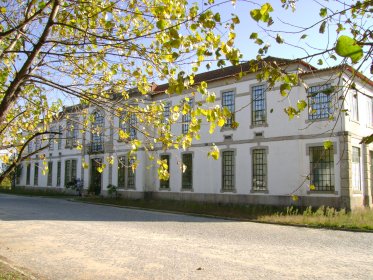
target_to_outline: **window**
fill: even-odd
[[[259,85],[257,86],[253,86],[251,90],[252,92],[252,125],[262,125],[266,123],[266,97],[265,86],[263,85]]]
[[[133,169],[133,166],[135,162],[135,158],[130,158],[123,156],[124,157],[119,157],[118,162],[118,188],[131,189],[135,189],[135,173]]]
[[[35,151],[39,150],[40,148],[41,150],[41,140],[40,136],[37,136],[35,139]]]
[[[121,117],[119,121],[119,126],[121,130],[128,134],[128,140],[132,140],[136,139],[137,135],[137,118],[135,113],[131,113],[127,112],[129,113],[124,113]]]
[[[358,112],[358,97],[357,93],[353,93],[355,94],[352,94],[352,98],[351,111],[351,117],[353,121],[359,121]]]
[[[49,135],[49,150],[52,151],[54,150],[54,142],[55,134],[51,133]],[[55,129],[51,128],[51,132],[55,131],[53,130]]]
[[[322,146],[318,146],[309,148],[310,162],[310,180],[311,184],[315,186],[315,191],[334,191],[334,157],[333,148],[327,149],[327,150]]]
[[[76,180],[77,171],[76,166],[77,168],[77,160],[66,160],[65,163],[65,185],[71,182],[74,182],[75,178]]]
[[[31,168],[31,164],[29,163],[27,164],[26,173],[26,185],[30,185]]]
[[[16,183],[16,185],[19,185],[20,183],[22,173],[23,167],[23,165],[19,165],[15,167]]]
[[[160,182],[160,189],[169,189],[170,185],[170,178],[169,178],[166,180],[161,179]],[[164,161],[165,159],[167,166],[167,171],[170,172],[170,155],[161,155],[161,160]]]
[[[171,102],[165,102],[164,105],[163,118],[162,122],[164,123],[168,122],[170,116],[171,108]]]
[[[61,161],[58,161],[57,164],[57,180],[56,185],[59,186],[61,185]]]
[[[361,191],[361,174],[360,155],[360,149],[356,147],[352,147],[352,185],[353,189],[357,191]]]
[[[53,162],[48,162],[48,171],[47,184],[48,186],[52,186],[52,182],[53,170]]]
[[[234,151],[224,151],[222,154],[222,190],[225,191],[233,191],[234,189],[235,172]]]
[[[73,120],[67,122],[66,133],[66,147],[68,148],[72,148],[77,146],[78,136],[79,131],[78,124]]]
[[[103,152],[104,146],[104,118],[103,114],[99,112],[95,112],[94,115],[94,120],[92,124],[91,144],[91,148],[90,152],[95,153],[99,152]]]
[[[310,87],[307,91],[308,96],[309,112],[309,117],[308,115],[309,120],[322,119],[328,118],[332,114],[331,93],[332,88],[330,84],[315,86]]]
[[[33,143],[31,140],[28,144],[28,148],[27,146],[28,150],[28,153],[32,153],[33,151]]]
[[[184,102],[183,107],[187,107],[185,109],[189,111],[187,113],[182,115],[182,132],[183,134],[188,133],[190,125],[191,119],[191,111],[194,105],[194,99],[190,97],[188,102]]]
[[[267,189],[267,154],[265,149],[254,149],[252,153],[252,189],[255,191],[266,191]]]
[[[231,117],[228,119],[227,119],[225,124],[224,127],[231,127],[235,119],[235,100],[234,91],[228,91],[222,93],[222,106],[225,108],[229,109],[229,110],[231,113]]]
[[[63,137],[62,133],[63,129],[62,131],[62,126],[59,126],[58,129],[59,134],[58,139],[58,149],[59,151],[62,147],[62,137]]]
[[[38,185],[39,169],[39,163],[35,163],[34,166],[34,185],[36,186]]]
[[[190,153],[184,153],[186,154],[182,154],[182,189],[192,189],[193,185],[193,155]]]

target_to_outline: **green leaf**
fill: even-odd
[[[280,92],[282,96],[286,96],[288,95],[288,91],[292,90],[291,89],[291,85],[288,83],[283,83],[285,84],[281,84],[280,88]]]
[[[156,23],[157,28],[161,30],[165,29],[167,25],[167,21],[162,19],[160,20]]]
[[[321,8],[320,11],[319,15],[322,17],[326,17],[327,15],[327,8]]]
[[[284,41],[282,37],[278,34],[277,34],[276,38],[276,42],[280,44],[284,43]]]
[[[270,18],[269,13],[273,11],[273,10],[272,6],[268,3],[266,3],[260,7],[262,8],[260,9],[254,9],[250,11],[250,14],[253,19],[258,22],[260,21],[267,22],[271,19]]]
[[[251,32],[250,39],[257,39],[258,37],[258,33],[253,32],[252,34]]]
[[[308,35],[307,34],[303,34],[300,39],[305,39]]]
[[[319,33],[323,34],[325,32],[326,22],[327,21],[323,21],[321,25],[320,24]]]
[[[337,39],[337,43],[335,49],[337,54],[342,57],[348,57],[351,59],[352,63],[357,63],[363,56],[363,52],[362,47],[357,44],[356,40],[348,36],[344,35],[342,35]]]
[[[303,111],[307,106],[307,104],[305,100],[299,100],[297,103],[297,107],[299,111]]]
[[[333,148],[333,142],[332,142],[329,140],[325,141],[324,141],[323,145],[325,150],[329,150],[329,149]]]

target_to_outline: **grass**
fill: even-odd
[[[186,201],[164,200],[146,200],[142,199],[138,200],[121,199],[98,197],[86,197],[82,198],[77,198],[77,200],[95,203],[103,203],[113,205],[135,207],[148,209],[187,213],[217,216],[224,218],[233,218],[243,220],[290,225],[298,225],[323,228],[364,230],[373,230],[373,210],[367,209],[357,209],[349,213],[343,209],[339,210],[328,207],[321,207],[316,209],[311,207],[303,208],[295,207],[291,206],[287,207],[282,207],[263,205],[246,205],[205,203]]]
[[[258,221],[295,225],[305,225],[315,227],[320,227],[342,229],[371,230],[373,230],[373,210],[368,208],[355,209],[355,211],[347,212],[343,209],[339,210],[329,207],[323,206],[315,210],[310,207],[306,208],[303,212],[293,207],[287,207],[285,211],[259,217]]]
[[[0,280],[28,280],[29,278],[23,274],[13,269],[9,266],[5,264],[0,261]]]
[[[35,189],[31,188],[19,187],[14,188],[6,187],[0,187],[0,193],[11,194],[22,195],[37,196],[58,197],[70,197],[74,196],[70,194],[63,191],[58,191],[48,188],[43,189],[39,188],[35,188]]]

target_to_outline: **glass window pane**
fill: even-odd
[[[183,154],[182,157],[182,161],[183,165],[182,170],[182,188],[185,189],[192,189],[193,181],[193,167],[192,154],[190,153],[186,154]]]
[[[266,123],[266,94],[264,85],[260,85],[252,87],[252,124],[255,125],[260,125]]]
[[[255,190],[262,191],[267,190],[267,165],[266,150],[264,149],[254,149],[252,155],[252,173],[253,179],[252,184],[253,190]]]
[[[333,147],[327,150],[322,146],[315,147],[309,147],[310,161],[310,181],[315,187],[315,191],[334,191],[334,158]]]
[[[234,190],[235,170],[235,165],[234,152],[232,151],[224,151],[222,154],[222,189],[225,191],[230,191]]]
[[[228,91],[222,93],[222,106],[228,109],[231,113],[231,118],[227,119],[227,120],[224,126],[227,127],[231,127],[231,126],[235,119],[235,98],[234,91]]]

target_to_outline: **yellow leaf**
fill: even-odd
[[[129,134],[128,133],[123,131],[124,130],[120,130],[119,132],[119,136],[120,140],[124,140],[129,138]]]
[[[314,184],[311,184],[309,187],[310,190],[315,190],[316,188]]]
[[[107,162],[111,165],[113,165],[114,161],[114,157],[112,156],[108,156],[107,158]]]
[[[217,160],[219,158],[220,152],[217,146],[214,145],[210,151],[209,153],[208,151],[208,156],[210,156],[215,160]]]
[[[82,168],[84,169],[88,169],[89,165],[88,167],[88,163],[84,162],[82,164]]]
[[[225,122],[224,118],[220,118],[218,121],[218,126],[221,127],[225,124]]]
[[[299,197],[296,195],[292,195],[291,198],[293,201],[298,201]]]

